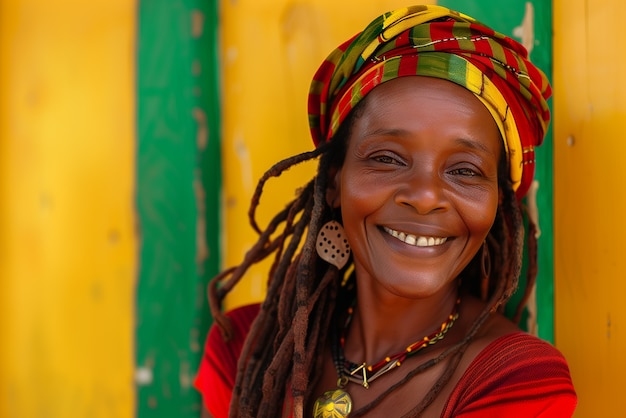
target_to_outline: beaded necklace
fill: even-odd
[[[352,406],[352,401],[349,395],[344,389],[349,382],[357,383],[368,389],[371,383],[379,377],[401,365],[405,359],[412,356],[443,339],[458,317],[458,310],[461,298],[457,298],[456,302],[449,316],[435,331],[410,345],[403,351],[387,357],[377,363],[369,365],[365,362],[358,364],[346,360],[344,355],[345,335],[353,317],[354,306],[348,307],[348,314],[340,335],[336,332],[332,334],[331,345],[333,361],[338,374],[337,388],[326,392],[315,401],[313,414],[314,418],[345,418],[349,416]]]

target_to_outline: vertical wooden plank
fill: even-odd
[[[131,417],[134,405],[132,385],[133,321],[133,293],[136,267],[133,199],[134,189],[134,55],[135,3],[119,0],[84,3],[70,1],[2,0],[0,4],[0,232],[0,417],[40,418]]]
[[[626,234],[626,199],[623,168],[626,163],[626,143],[623,139],[623,122],[626,111],[626,85],[620,82],[626,60],[611,41],[620,39],[623,25],[622,17],[626,15],[626,3],[617,0],[575,1],[555,0],[554,5],[555,27],[555,98],[555,250],[556,284],[556,342],[568,359],[580,400],[576,417],[622,417],[626,408],[626,400],[622,393],[624,372],[626,368],[626,313],[623,296],[626,292],[626,245],[622,237]]]
[[[186,0],[170,1],[141,1],[139,10],[138,55],[138,109],[137,204],[140,218],[141,242],[139,281],[137,287],[136,371],[138,417],[197,417],[200,412],[200,400],[192,385],[210,320],[206,295],[207,278],[216,273],[219,260],[219,195],[221,180],[220,167],[219,105],[217,75],[217,4],[213,1]]]

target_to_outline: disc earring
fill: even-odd
[[[343,226],[339,222],[332,220],[323,225],[317,237],[316,246],[316,251],[320,258],[340,269],[344,267],[348,261],[351,253],[350,245],[348,243]]]

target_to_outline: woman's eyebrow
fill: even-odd
[[[363,136],[365,138],[379,136],[403,136],[407,135],[410,131],[400,128],[379,128],[369,132],[365,132]]]
[[[465,138],[458,138],[455,142],[459,145],[466,147],[484,152],[490,154],[494,155],[493,151],[488,148],[485,144],[479,141],[469,139]]]

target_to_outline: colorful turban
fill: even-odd
[[[352,108],[374,88],[382,83],[402,76],[417,75],[435,77],[451,81],[471,91],[488,108],[499,128],[509,161],[510,178],[519,199],[525,195],[533,179],[535,160],[534,147],[542,143],[550,118],[550,112],[546,101],[552,93],[546,75],[529,61],[526,49],[518,42],[489,28],[470,17],[440,6],[423,5],[403,8],[380,16],[361,32],[343,44],[329,55],[314,76],[309,93],[309,123],[315,146],[331,139]]]

